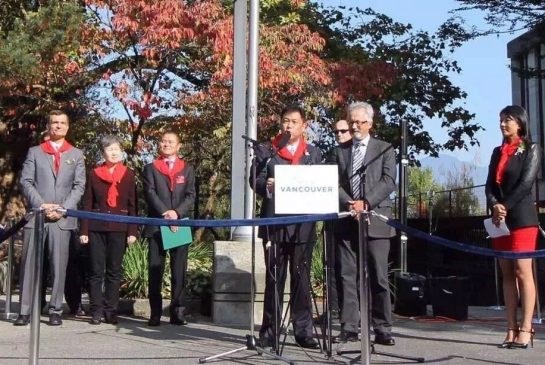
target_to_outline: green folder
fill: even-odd
[[[169,226],[160,226],[163,245],[163,248],[166,250],[189,244],[193,241],[192,235],[191,228],[186,226],[178,226],[178,230],[175,232],[172,231]]]

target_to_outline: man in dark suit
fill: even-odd
[[[179,137],[174,132],[165,132],[159,142],[159,158],[144,167],[143,176],[143,184],[148,210],[148,216],[153,217],[173,220],[191,217],[196,196],[194,182],[195,177],[193,167],[177,156],[181,147]],[[149,271],[149,299],[151,310],[151,315],[148,322],[148,326],[159,326],[162,312],[162,299],[161,290],[166,256],[159,227],[155,226],[147,226],[144,231],[144,237],[149,237],[149,253],[148,257]],[[188,251],[188,244],[168,250],[170,255],[171,283],[170,323],[176,325],[183,325],[187,324],[184,314],[185,286]],[[169,227],[174,232],[178,230],[178,226]]]
[[[395,155],[391,145],[383,141],[371,137],[370,132],[373,125],[374,110],[370,104],[363,102],[355,102],[348,106],[347,117],[353,138],[351,143],[338,146],[334,151],[331,162],[338,165],[340,186],[339,191],[340,206],[342,210],[352,210],[358,212],[373,210],[386,216],[391,216],[391,203],[389,196],[395,189],[396,170]],[[394,346],[395,342],[391,334],[392,324],[391,305],[388,278],[388,257],[391,237],[396,233],[391,227],[371,215],[369,222],[368,237],[368,258],[371,299],[371,322],[375,335],[375,343]],[[341,334],[338,338],[339,342],[358,341],[359,304],[358,295],[358,224],[356,219],[348,217],[338,223],[336,232],[337,238],[337,264],[340,271]],[[364,176],[364,192],[361,191],[361,180]],[[366,171],[363,175],[357,171]]]
[[[335,231],[343,228],[342,224],[338,226],[339,220],[335,220],[331,222],[326,222],[326,238],[328,261],[331,265],[330,270],[331,279],[329,285],[329,298],[332,317],[334,319],[338,319],[340,306],[338,291],[338,284],[340,280],[336,266],[336,245],[335,241],[336,237]],[[333,128],[334,136],[338,146],[349,145],[352,139],[352,135],[347,120],[341,119],[334,123]]]
[[[278,290],[278,299],[283,297],[288,261],[290,265],[291,313],[296,342],[304,348],[317,348],[318,344],[313,337],[312,309],[310,291],[310,270],[312,251],[316,240],[315,223],[305,223],[283,226],[262,226],[259,230],[259,237],[263,239],[266,269],[266,285],[265,289],[263,319],[260,331],[260,341],[263,346],[274,346],[279,331],[275,328],[275,308],[277,312],[277,327],[281,320],[281,298],[279,305],[275,306],[275,290]],[[321,163],[321,155],[319,149],[306,143],[303,135],[307,125],[303,109],[298,106],[288,106],[281,112],[281,124],[282,132],[290,132],[289,140],[285,146],[281,146],[280,140],[287,134],[280,134],[273,140],[272,145],[276,153],[272,156],[258,156],[258,160],[261,161],[255,183],[256,192],[263,200],[260,217],[275,217],[274,178],[274,165],[308,165]],[[276,286],[273,273],[275,261],[277,270]]]
[[[72,217],[64,217],[57,208],[75,209],[84,191],[86,178],[85,173],[84,157],[82,151],[69,144],[65,139],[69,126],[69,118],[63,111],[55,110],[50,112],[48,123],[48,139],[38,146],[31,147],[24,162],[21,174],[20,185],[29,209],[34,208],[42,208],[45,214],[44,239],[47,243],[47,255],[53,283],[51,296],[49,304],[49,324],[55,326],[62,324],[61,316],[67,263],[69,252],[69,244],[71,232],[77,228],[77,219]],[[14,324],[18,326],[26,325],[29,321],[32,301],[32,278],[41,273],[34,273],[34,258],[36,254],[34,239],[34,217],[24,228],[24,241],[21,271],[21,304],[20,313]]]

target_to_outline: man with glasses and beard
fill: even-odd
[[[390,144],[372,137],[371,132],[373,125],[374,110],[370,104],[363,102],[354,102],[347,107],[347,119],[353,142],[340,145],[334,150],[330,162],[339,165],[339,197],[341,210],[360,212],[373,210],[387,217],[391,216],[392,206],[389,196],[395,189],[396,167],[394,150]],[[368,241],[368,259],[371,315],[370,322],[375,334],[374,343],[391,346],[396,343],[391,335],[392,323],[391,305],[388,278],[388,257],[391,237],[395,236],[395,231],[385,223],[373,216],[369,216]],[[359,268],[358,263],[358,224],[357,217],[347,217],[337,223],[336,238],[337,268],[340,281],[341,333],[337,342],[358,341],[359,306],[358,289]],[[364,177],[364,192],[361,182]]]

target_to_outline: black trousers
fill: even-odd
[[[262,324],[260,330],[260,337],[267,337],[274,340],[276,334],[274,313],[276,307],[278,320],[277,325],[281,323],[282,306],[288,263],[290,272],[290,288],[291,292],[290,301],[291,316],[296,340],[313,336],[312,305],[310,290],[310,269],[314,242],[296,244],[288,242],[278,242],[276,246],[276,256],[274,250],[276,245],[272,244],[268,249],[264,244],[266,271],[266,283],[264,297],[264,306]],[[279,302],[275,305],[275,289],[274,273],[275,257],[276,259],[277,285]]]
[[[90,267],[89,246],[88,244],[84,245],[79,242],[79,234],[77,231],[73,231],[71,235],[70,242],[68,264],[67,263],[65,288],[64,292],[66,302],[73,313],[81,306],[81,300],[83,290],[88,290]]]
[[[162,313],[162,296],[161,291],[167,251],[163,249],[160,231],[156,231],[153,236],[149,238],[148,270],[149,290],[149,298],[151,313],[151,317],[160,317]],[[185,286],[187,266],[188,250],[189,244],[168,250],[170,257],[171,283],[171,292],[170,313],[171,317],[183,315],[185,300]]]
[[[358,223],[352,219],[347,219],[344,229],[337,230],[337,267],[339,271],[341,289],[339,293],[341,308],[340,322],[342,330],[353,332],[359,332],[358,325],[360,317],[359,312],[359,292],[358,288],[359,270]],[[368,263],[371,315],[370,322],[375,333],[390,333],[392,326],[392,314],[388,275],[388,258],[390,246],[390,239],[368,237]]]
[[[327,221],[325,225],[325,230],[324,232],[326,249],[325,250],[329,273],[328,271],[329,277],[328,285],[329,301],[330,307],[332,311],[339,311],[341,306],[339,302],[338,287],[340,287],[340,279],[336,256],[337,247],[335,231],[337,229],[336,222]]]
[[[122,262],[126,247],[126,242],[127,236],[126,232],[104,232],[90,231],[89,236],[91,271],[89,282],[90,282],[90,307],[91,313],[101,315],[104,313],[107,315],[114,314],[117,310],[119,299],[119,292],[122,276]]]

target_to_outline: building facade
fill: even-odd
[[[536,142],[543,148],[545,145],[545,22],[539,26],[532,30],[525,33],[514,39],[507,44],[507,53],[510,60],[512,83],[512,100],[513,104],[520,105],[527,109],[529,116],[529,126],[532,138]],[[542,204],[545,200],[545,159],[542,159],[542,166],[539,178],[537,193],[541,203],[540,212],[545,208]]]

